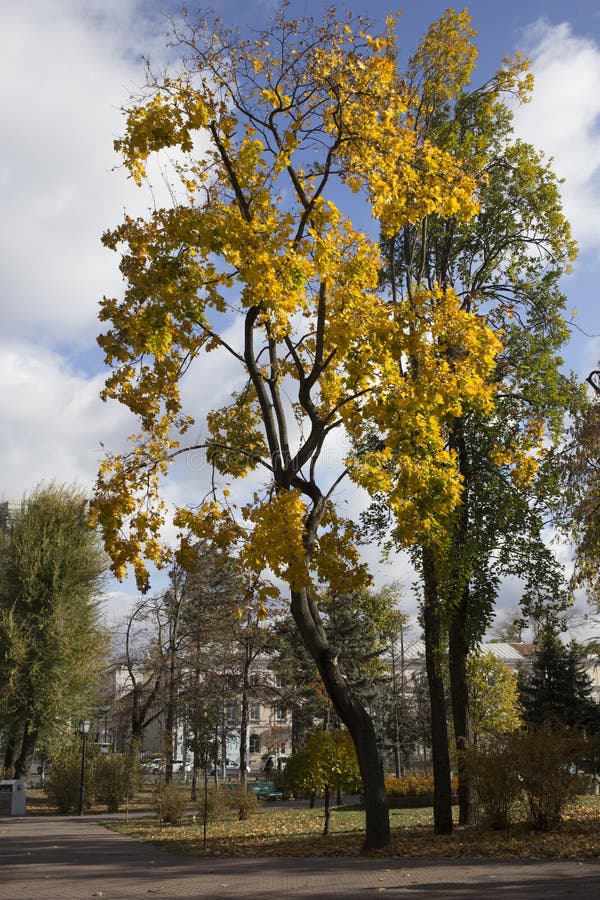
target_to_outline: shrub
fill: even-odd
[[[433,804],[434,781],[432,776],[408,776],[400,778],[393,776],[385,779],[385,786],[388,797],[388,803],[391,808],[400,808],[429,806]],[[457,778],[451,777],[451,789],[454,794],[457,789]]]
[[[517,767],[517,759],[514,739],[502,736],[487,740],[485,745],[466,749],[463,753],[466,768],[473,778],[484,821],[494,829],[505,829],[510,825],[515,807],[522,790]]]
[[[534,828],[543,831],[548,831],[559,825],[564,807],[576,789],[577,780],[571,773],[571,762],[582,754],[585,742],[581,734],[576,730],[563,727],[552,727],[546,723],[539,727],[533,727],[514,736],[514,750],[523,789],[529,806],[530,820]]]
[[[239,820],[241,821],[249,818],[253,812],[257,810],[259,805],[256,795],[244,785],[240,784],[225,790],[227,807],[236,812]]]
[[[545,725],[488,740],[483,747],[471,748],[465,751],[465,759],[474,779],[484,819],[494,828],[506,828],[510,823],[517,805],[522,797],[526,800],[530,823],[538,830],[548,831],[558,826],[565,805],[580,783],[577,777],[571,774],[571,762],[585,754],[585,741],[577,730]]]
[[[228,789],[221,786],[218,787],[210,786],[205,798],[204,791],[199,796],[199,812],[201,820],[206,818],[206,821],[218,821],[224,819],[231,808],[229,798],[227,797]]]
[[[160,820],[168,823],[178,825],[183,821],[188,801],[187,793],[176,783],[172,781],[167,783],[159,782],[156,786],[154,792],[154,797],[157,810],[157,814]]]
[[[95,792],[98,799],[106,803],[109,812],[117,812],[122,801],[134,794],[141,786],[141,771],[137,749],[133,747],[125,754],[119,754],[99,755],[95,771]]]
[[[80,738],[75,737],[58,749],[53,758],[53,768],[44,785],[44,790],[50,802],[54,804],[60,814],[66,814],[77,811],[79,804],[81,776],[82,747]],[[97,755],[96,749],[88,746],[86,766],[85,795],[85,805],[87,809],[93,804],[95,797],[95,774]]]

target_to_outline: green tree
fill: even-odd
[[[74,486],[41,485],[24,498],[20,510],[11,517],[9,530],[4,540],[0,574],[0,671],[3,688],[0,700],[0,715],[9,738],[6,765],[17,778],[27,774],[38,742],[42,738],[47,745],[62,735],[80,718],[87,718],[95,697],[98,675],[108,648],[107,637],[100,623],[99,601],[106,561],[96,534],[88,525],[88,502],[82,491]]]
[[[518,683],[518,674],[491,652],[470,654],[467,666],[469,684],[469,705],[474,745],[479,743],[482,738],[511,733],[522,726],[522,713]]]
[[[563,467],[563,483],[565,488],[562,525],[575,545],[575,566],[572,580],[573,586],[582,585],[586,588],[590,602],[598,609],[600,593],[600,518],[598,514],[600,491],[599,463],[600,457],[600,370],[595,370],[589,375],[587,380],[593,389],[593,396],[578,410],[571,427],[568,442],[561,456]]]
[[[329,717],[330,702],[322,682],[315,662],[303,643],[298,641],[297,630],[293,621],[286,617],[282,617],[274,624],[275,640],[272,657],[269,668],[273,673],[278,686],[277,691],[278,700],[291,712],[291,754],[296,754],[305,745],[308,738],[315,730],[326,730]]]
[[[411,545],[423,586],[423,618],[432,709],[433,756],[436,785],[436,830],[451,830],[451,816],[443,663],[445,640],[449,645],[449,679],[455,735],[458,747],[472,738],[468,699],[467,658],[489,625],[501,576],[510,571],[528,580],[524,604],[536,609],[548,596],[564,596],[557,565],[541,539],[547,505],[558,502],[557,475],[552,453],[561,435],[565,408],[579,400],[575,382],[562,374],[560,351],[568,336],[560,281],[575,256],[575,246],[562,209],[558,180],[541,153],[514,137],[507,95],[514,92],[525,98],[530,85],[523,59],[509,63],[479,89],[466,90],[470,67],[465,64],[458,90],[448,97],[448,74],[440,34],[456,14],[450,11],[433,27],[410,68],[416,85],[427,79],[438,89],[419,94],[415,114],[425,135],[441,147],[450,148],[480,183],[478,214],[466,222],[434,212],[417,223],[407,222],[399,232],[381,242],[388,264],[384,277],[396,304],[412,303],[420,290],[438,285],[454,289],[464,309],[492,324],[503,341],[493,379],[496,387],[493,416],[466,409],[447,419],[447,448],[457,463],[463,481],[460,501],[440,524],[441,534],[432,529],[429,510],[423,512],[419,538]],[[467,823],[475,812],[468,774],[459,770],[460,822]],[[460,342],[447,350],[450,361],[462,353]],[[408,546],[403,525],[396,524],[397,540]],[[466,37],[472,40],[468,16],[461,23]]]
[[[520,682],[521,700],[527,721],[534,726],[550,725],[581,729],[592,734],[600,732],[600,706],[592,697],[592,682],[585,669],[583,649],[573,641],[566,645],[561,640],[554,625],[550,622],[541,632],[530,672],[522,672]]]
[[[330,802],[332,792],[350,791],[354,792],[358,790],[361,783],[361,775],[355,750],[351,737],[347,731],[322,731],[314,734],[308,739],[306,747],[291,757],[286,766],[286,782],[294,793],[322,793],[324,798],[324,835],[329,834],[330,822]]]

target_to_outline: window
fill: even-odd
[[[225,721],[230,724],[237,723],[239,716],[239,710],[237,704],[233,703],[226,703],[224,709],[224,715]]]
[[[275,718],[277,722],[283,722],[287,721],[287,709],[283,706],[279,706],[275,708]]]
[[[250,721],[255,722],[260,722],[260,703],[251,703],[249,707],[249,717]]]
[[[249,740],[249,753],[260,753],[260,736],[256,734],[251,734]]]

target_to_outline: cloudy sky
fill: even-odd
[[[1,4],[0,102],[3,126],[0,147],[0,310],[0,499],[18,499],[42,480],[75,481],[90,488],[102,453],[101,444],[117,450],[134,427],[124,410],[97,399],[104,377],[102,357],[96,345],[98,301],[103,294],[114,295],[122,290],[116,256],[100,246],[101,231],[119,222],[124,210],[142,214],[151,201],[118,170],[112,143],[123,127],[120,109],[144,78],[142,55],[159,64],[166,59],[165,36],[168,15],[176,15],[181,4],[148,0],[23,0]],[[565,285],[570,307],[579,312],[566,362],[583,377],[600,357],[600,309],[595,297],[600,277],[600,17],[589,0],[474,0],[469,7],[479,33],[480,61],[475,80],[483,83],[504,56],[520,49],[529,55],[537,82],[533,101],[517,113],[518,132],[553,158],[556,171],[564,178],[564,202],[582,253]],[[429,24],[445,11],[447,0],[402,0],[401,44],[408,56]],[[275,6],[268,0],[224,0],[212,4],[226,21],[244,26],[267,24]],[[377,0],[352,0],[337,6],[376,18],[385,16],[391,4]],[[134,589],[127,584],[112,591],[109,609],[116,614],[124,609]],[[177,488],[180,501],[198,473],[192,462]],[[299,0],[292,7],[319,17],[323,4]],[[379,582],[403,575],[401,568],[376,566]]]

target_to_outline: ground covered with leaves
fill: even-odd
[[[269,805],[242,822],[232,818],[208,824],[206,844],[203,837],[203,824],[198,816],[189,816],[181,826],[161,825],[157,820],[111,821],[108,827],[139,840],[149,841],[163,850],[184,855],[287,856],[359,856],[363,837],[364,813],[359,809],[347,807],[336,808],[332,813],[331,834],[323,837],[323,810],[274,807]],[[494,831],[481,826],[470,828],[456,828],[452,836],[434,836],[432,828],[432,810],[391,810],[392,843],[386,850],[371,854],[381,856],[458,858],[583,858],[600,857],[600,803],[596,797],[585,797],[569,806],[559,830],[540,834],[521,822],[506,831]]]

